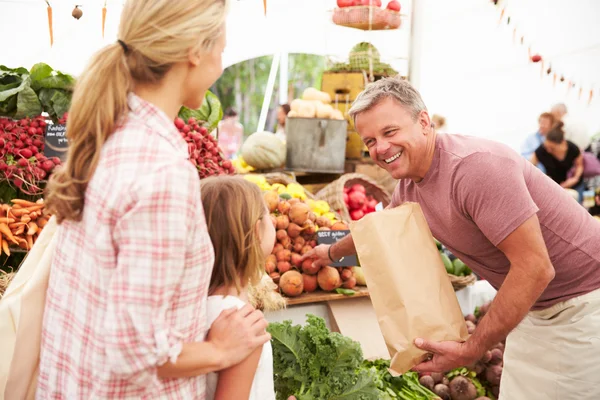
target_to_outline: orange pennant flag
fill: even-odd
[[[588,105],[590,105],[592,101],[593,95],[593,90],[590,90],[589,92]]]

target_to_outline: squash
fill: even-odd
[[[331,96],[327,93],[318,90],[312,87],[308,87],[310,88],[305,89],[303,93],[302,98],[304,100],[313,100],[318,101],[322,103],[327,104],[331,103]]]
[[[269,169],[281,167],[285,163],[286,153],[286,146],[284,142],[270,132],[263,131],[254,133],[247,138],[243,144],[241,149],[242,157],[247,164],[257,169]]]
[[[341,110],[333,109],[331,113],[331,114],[330,118],[336,120],[344,120],[345,118]]]
[[[331,105],[327,104],[320,103],[316,108],[316,117],[319,118],[326,119],[330,119],[331,117],[332,112],[334,111]]]
[[[292,110],[289,113],[288,111],[287,117],[290,118],[296,118],[298,117],[298,113],[296,111]]]
[[[316,113],[316,109],[315,104],[311,101],[307,101],[300,99],[296,99],[292,101],[290,106],[292,110],[296,112],[298,117],[310,118],[314,118]]]

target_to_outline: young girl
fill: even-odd
[[[216,177],[203,180],[201,184],[201,196],[209,233],[215,252],[215,261],[209,286],[208,309],[207,308],[209,326],[222,311],[233,307],[240,308],[246,305],[247,300],[246,291],[247,284],[257,284],[262,276],[265,257],[273,250],[275,238],[275,230],[260,191],[256,185],[239,177]],[[266,342],[263,347],[256,350],[241,363],[218,373],[209,374],[207,381],[207,393],[209,400],[214,395],[214,400],[227,399],[274,400],[272,353],[270,342]]]

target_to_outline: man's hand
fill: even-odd
[[[313,259],[313,267],[316,269],[321,267],[330,265],[331,263],[328,252],[331,245],[323,244],[317,246],[313,249],[306,253],[302,256],[301,261],[308,259]]]
[[[472,364],[479,359],[485,350],[481,351],[481,354],[470,346],[467,342],[463,343],[451,341],[433,342],[418,338],[415,341],[415,345],[419,348],[433,354],[433,358],[429,360],[425,361],[413,368],[414,371],[422,373],[425,372],[446,372],[456,368]]]

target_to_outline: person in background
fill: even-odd
[[[277,113],[277,129],[275,135],[283,141],[287,140],[286,139],[286,132],[285,127],[287,114],[289,113],[291,108],[289,104],[283,104],[279,106]]]
[[[593,216],[600,216],[600,187],[595,190],[595,205],[589,209],[590,214]]]
[[[546,136],[545,142],[536,149],[530,161],[536,166],[539,162],[544,166],[547,175],[563,188],[572,188],[576,190],[580,193],[580,201],[584,189],[583,180],[583,155],[579,148],[572,142],[566,140],[562,122],[558,122]],[[575,174],[570,178],[567,177],[568,173],[575,165]]]
[[[206,374],[229,368],[242,362],[270,339],[263,314],[249,305],[224,311],[208,329],[207,298],[215,254],[204,216],[198,172],[189,159],[188,147],[173,123],[182,105],[195,110],[201,106],[206,92],[222,74],[222,55],[226,40],[227,0],[172,1],[168,0],[127,0],[123,7],[116,41],[98,51],[77,81],[70,109],[68,126],[69,150],[66,163],[52,175],[47,186],[46,205],[59,225],[55,234],[56,246],[51,265],[43,317],[36,399],[206,399]]]
[[[223,120],[218,123],[218,144],[227,159],[232,159],[239,151],[243,141],[244,131],[243,125],[239,122],[237,113],[233,108],[229,107],[225,111]]]
[[[259,283],[263,273],[265,259],[273,250],[275,238],[275,229],[271,221],[268,210],[258,186],[240,177],[222,176],[201,180],[201,197],[209,234],[215,250],[215,261],[210,282],[207,312],[209,325],[215,321],[223,310],[231,308],[242,308],[248,304],[247,285]],[[241,363],[218,373],[210,373],[207,377],[207,399],[219,400],[226,399],[275,400],[273,376],[273,359],[271,343],[267,342],[256,350]]]
[[[578,148],[582,151],[590,145],[591,139],[587,129],[570,115],[568,113],[566,105],[562,103],[552,106],[551,112],[555,118],[555,122],[563,121],[564,126],[563,130],[565,133],[565,139],[570,141],[578,146]]]
[[[438,133],[446,133],[447,128],[446,124],[446,120],[443,116],[436,114],[434,114],[431,119],[434,125],[434,127]]]
[[[537,132],[529,135],[521,145],[521,155],[530,161],[537,148],[541,146],[544,142],[545,137],[555,124],[555,118],[552,113],[544,112],[539,116],[538,121],[539,127]],[[536,166],[542,170],[542,172],[546,172],[545,167],[540,162]]]

